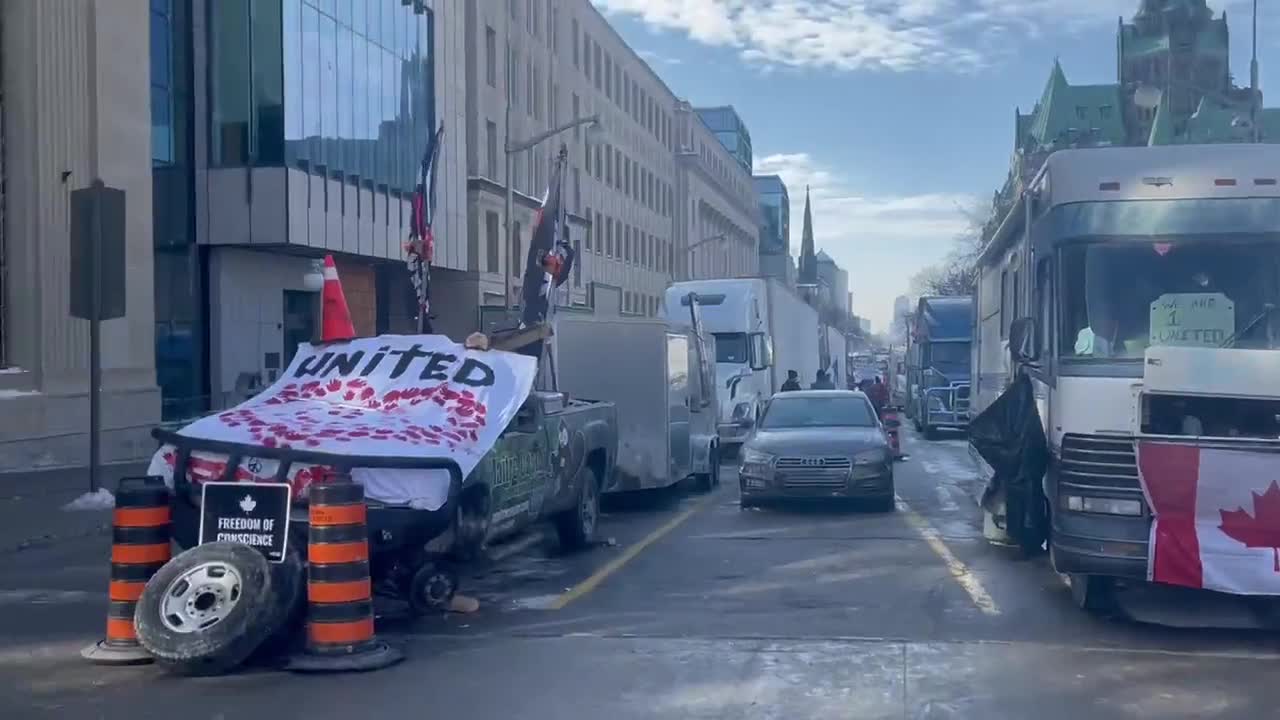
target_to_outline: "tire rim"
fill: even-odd
[[[190,569],[171,582],[164,592],[161,608],[161,619],[166,628],[175,633],[188,634],[201,632],[215,625],[227,617],[238,604],[241,598],[242,577],[232,565],[220,562],[207,562]]]
[[[590,537],[594,532],[596,521],[595,486],[593,478],[587,477],[585,480],[580,510],[580,514],[582,521],[582,529],[584,537]]]

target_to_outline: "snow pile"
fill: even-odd
[[[95,511],[112,509],[114,505],[114,496],[110,491],[104,488],[100,488],[95,492],[83,494],[63,507],[64,511]]]

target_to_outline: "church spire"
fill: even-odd
[[[802,236],[799,261],[798,276],[798,283],[802,285],[817,285],[817,272],[811,211],[809,186],[806,186],[805,202],[803,216]]]

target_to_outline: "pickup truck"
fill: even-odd
[[[542,520],[553,520],[562,543],[573,548],[588,544],[594,540],[602,485],[614,473],[618,441],[616,411],[613,403],[569,399],[563,392],[532,392],[496,443],[463,483],[459,506],[458,541],[468,553],[478,550],[484,543],[507,536]]]

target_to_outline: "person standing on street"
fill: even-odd
[[[819,390],[832,390],[836,389],[834,384],[830,379],[824,370],[818,370],[816,374],[815,380],[810,389]]]
[[[798,380],[798,372],[794,370],[789,370],[788,372],[787,379],[781,387],[781,392],[796,391],[803,390]]]

